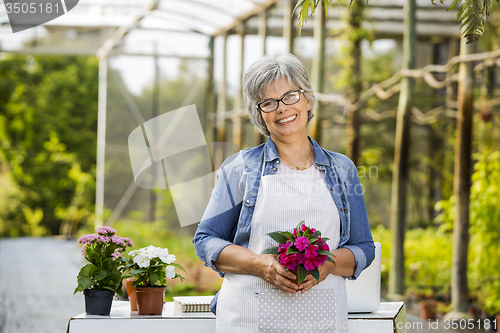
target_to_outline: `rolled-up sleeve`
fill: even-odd
[[[368,220],[365,202],[363,194],[364,190],[363,186],[360,183],[356,167],[353,164],[353,171],[350,183],[349,183],[347,196],[350,209],[348,213],[350,216],[350,235],[348,241],[340,247],[347,248],[353,253],[355,260],[355,270],[353,275],[349,279],[354,280],[358,277],[360,273],[372,263],[375,255],[375,248]]]
[[[194,245],[197,256],[209,267],[218,272],[222,278],[225,273],[218,271],[214,264],[219,254],[223,248],[231,244],[234,238],[242,205],[235,183],[234,175],[229,164],[223,165],[217,173],[217,181],[211,195],[211,197],[204,214],[192,241]]]

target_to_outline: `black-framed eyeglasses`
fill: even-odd
[[[262,112],[267,113],[274,111],[278,108],[280,100],[284,105],[292,105],[300,101],[300,94],[305,91],[301,89],[297,89],[299,90],[289,91],[279,99],[274,99],[270,98],[263,101],[257,104],[256,108],[262,111]]]

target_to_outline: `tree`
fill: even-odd
[[[4,229],[1,235],[31,234],[32,227],[27,226],[38,224],[46,229],[48,234],[59,234],[63,221],[75,221],[75,217],[88,218],[94,204],[94,184],[92,174],[95,163],[97,110],[97,59],[90,57],[26,56],[8,56],[0,61],[0,155],[3,155],[4,165],[2,176],[9,178],[18,203],[6,218],[17,222],[9,225],[9,231]]]

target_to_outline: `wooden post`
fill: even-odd
[[[360,69],[361,69],[361,43],[362,39],[357,31],[361,29],[361,25],[363,17],[364,0],[353,0],[348,15],[348,24],[349,34],[354,34],[356,35],[349,38],[350,59],[349,68],[348,70],[350,74],[348,91],[351,105],[355,104],[359,99],[362,89]],[[360,153],[359,148],[360,137],[359,133],[360,129],[360,110],[357,110],[350,108],[347,115],[346,128],[346,135],[347,139],[346,146],[346,155],[357,165]]]
[[[268,30],[267,29],[267,9],[262,11],[259,15],[259,30],[258,32],[261,39],[262,45],[262,55],[265,56],[266,52],[266,42]],[[254,145],[257,146],[263,143],[266,137],[262,134],[260,132],[257,128],[254,128]]]
[[[325,41],[325,9],[322,1],[320,1],[316,10],[318,11],[314,17],[314,30],[313,34],[315,49],[312,65],[312,85],[314,90],[320,93],[324,93],[324,63]],[[318,102],[315,110],[313,110],[315,116],[310,123],[310,136],[321,145],[321,121],[322,106],[320,102]]]
[[[223,41],[222,62],[222,72],[220,80],[218,86],[217,114],[217,142],[226,142],[225,120],[223,117],[223,112],[227,111],[226,100],[226,82],[227,68],[226,64],[227,60],[227,31],[221,36]]]
[[[467,268],[467,254],[469,238],[469,203],[471,179],[471,152],[473,119],[474,81],[473,62],[460,62],[459,69],[458,100],[457,121],[457,132],[455,144],[454,183],[454,194],[456,199],[455,206],[456,211],[455,215],[453,235],[453,248],[451,286],[452,306],[452,313],[447,317],[458,318],[463,318],[467,316],[468,303]],[[465,56],[474,53],[475,49],[476,43],[466,44],[466,39],[462,37],[460,44],[460,55]]]
[[[291,16],[293,9],[293,0],[284,0],[284,6],[283,29],[283,38],[284,36],[286,42],[285,51],[287,53],[293,53],[293,35],[294,31],[293,22],[293,17]]]
[[[400,95],[397,116],[395,147],[395,153],[393,167],[393,171],[391,201],[391,229],[393,235],[391,253],[391,262],[389,276],[389,294],[394,295],[403,295],[405,290],[405,268],[404,264],[405,260],[404,251],[405,226],[406,204],[406,186],[408,175],[408,159],[410,144],[410,123],[413,94],[413,79],[407,77],[402,79]],[[403,39],[403,69],[415,69],[415,64],[416,43],[415,22],[415,10],[416,12],[415,0],[407,0],[404,6],[405,18],[405,31]]]
[[[259,17],[258,34],[261,39],[262,47],[262,55],[266,55],[266,49],[267,29],[267,19],[268,15],[267,14],[267,9],[263,9],[259,14]]]
[[[209,49],[210,55],[208,59],[208,78],[206,96],[206,100],[205,105],[206,109],[204,125],[205,130],[208,135],[207,141],[211,142],[215,141],[216,136],[216,124],[214,121],[214,102],[215,104],[214,97],[214,38],[212,35],[209,40]],[[213,131],[208,131],[210,127]]]
[[[234,101],[234,105],[233,109],[240,109],[243,107],[242,94],[242,85],[244,66],[244,39],[245,35],[244,26],[244,22],[242,22],[237,26],[237,30],[241,40],[241,48],[240,63],[239,88],[236,94]],[[243,133],[242,126],[242,121],[241,116],[232,118],[233,124],[233,143],[237,145],[241,148],[242,146]]]

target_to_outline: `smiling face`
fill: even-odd
[[[306,136],[306,125],[308,121],[308,113],[307,111],[311,109],[311,103],[303,93],[300,94],[300,99],[297,103],[290,105],[286,105],[280,101],[278,108],[274,111],[267,113],[261,112],[264,121],[270,133],[271,138],[282,139],[286,137],[301,136]],[[291,91],[295,91],[301,88],[290,84],[284,80],[279,80],[274,84],[270,84],[264,92],[264,96],[263,100],[270,98],[279,99]]]

